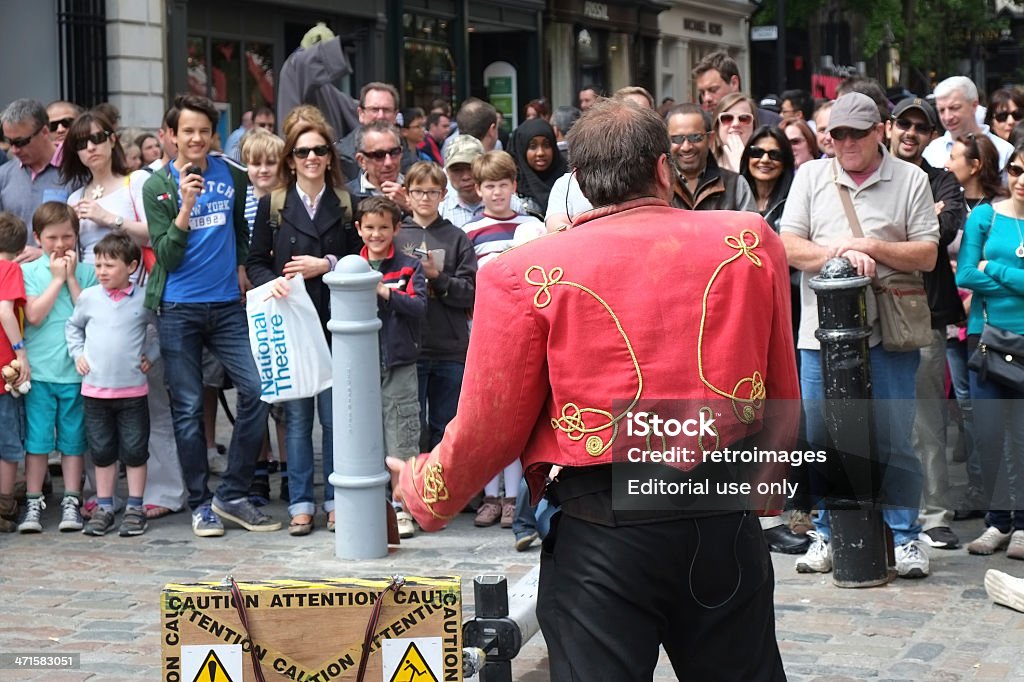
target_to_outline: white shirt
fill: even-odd
[[[944,168],[950,154],[954,141],[951,134],[948,130],[944,135],[932,141],[925,149],[922,155],[929,164],[936,168]],[[987,125],[981,125],[980,129],[993,143],[999,155],[999,172],[1003,172],[1013,155],[1014,147],[1010,143],[991,132]]]

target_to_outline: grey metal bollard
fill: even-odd
[[[332,335],[333,389],[333,452],[334,469],[327,482],[335,487],[336,523],[335,553],[337,558],[355,560],[386,557],[388,550],[385,508],[386,486],[390,479],[384,461],[378,334],[382,324],[377,316],[376,287],[382,275],[371,269],[366,261],[358,256],[350,255],[340,260],[335,270],[322,278],[331,291],[331,317],[327,326]]]

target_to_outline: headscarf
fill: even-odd
[[[559,150],[553,129],[547,121],[537,118],[525,121],[513,132],[509,150],[517,165],[517,175],[518,193],[523,196],[532,199],[539,207],[542,212],[546,212],[550,192],[556,180],[566,172],[566,163]],[[532,169],[527,162],[526,155],[531,140],[538,136],[546,137],[551,146],[553,157],[548,169],[540,173]]]

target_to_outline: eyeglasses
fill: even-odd
[[[748,147],[748,153],[751,160],[759,160],[766,154],[771,161],[780,162],[783,160],[783,154],[781,150],[777,149],[772,149],[768,150],[755,146]]]
[[[308,158],[311,151],[316,157],[322,157],[328,155],[330,150],[328,145],[318,145],[313,147],[297,147],[292,150],[292,155],[296,158],[303,159]]]
[[[693,144],[699,144],[707,137],[708,133],[703,133],[683,134],[670,136],[670,141],[674,144],[682,145],[685,140]]]
[[[443,191],[435,189],[427,190],[412,189],[408,191],[412,198],[418,200],[422,200],[429,197],[432,200],[440,197]]]
[[[1024,167],[1016,164],[1010,164],[1006,167],[1006,171],[1009,176],[1015,178],[1020,177],[1024,172]]]
[[[75,119],[71,117],[50,121],[49,120],[48,127],[51,132],[57,132],[58,128],[62,126],[66,129],[70,128]]]
[[[386,107],[360,107],[365,111],[370,113],[375,116],[383,115],[388,116],[392,115],[395,111],[394,108]]]
[[[1013,111],[1002,111],[993,115],[992,119],[1000,123],[1004,123],[1010,116],[1016,121],[1020,121],[1024,116],[1024,110],[1018,109]]]
[[[368,151],[364,150],[359,153],[363,154],[366,157],[375,161],[382,161],[388,156],[395,158],[401,156],[402,152],[402,147],[396,147],[386,150],[382,150]]]
[[[41,132],[44,126],[40,125],[30,136],[19,138],[11,138],[4,136],[5,141],[11,146],[14,147],[22,148],[30,144],[33,138]]]
[[[719,113],[719,120],[722,125],[731,125],[734,119],[738,119],[738,123],[745,125],[753,123],[753,115],[745,113],[735,114],[727,112]]]
[[[828,131],[833,140],[838,141],[843,141],[849,138],[855,140],[860,140],[868,136],[873,131],[873,127],[863,130],[848,128],[839,128]]]
[[[78,152],[87,149],[89,141],[93,143],[93,145],[98,146],[108,141],[112,133],[105,131],[99,131],[99,132],[91,134],[84,138],[76,141],[75,148]]]
[[[933,125],[926,123],[916,122],[903,118],[899,118],[894,120],[894,124],[899,130],[906,131],[913,130],[922,134],[930,134],[934,129]]]

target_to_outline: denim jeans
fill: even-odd
[[[954,340],[947,340],[946,356],[951,378],[951,382],[963,421],[963,431],[967,456],[966,467],[969,486],[980,490],[984,488],[979,455],[975,446],[975,430],[973,418],[973,407],[971,402],[970,381],[967,363],[968,359],[966,341]]]
[[[464,363],[447,361],[421,360],[417,363],[421,424],[427,437],[426,447],[427,451],[432,450],[442,439],[444,430],[456,413],[465,367]]]
[[[333,452],[332,389],[328,388],[314,398],[306,398],[284,402],[286,417],[286,442],[288,457],[288,480],[290,499],[288,510],[290,516],[315,513],[314,476],[314,456],[312,438],[314,411],[314,401],[322,432],[322,448],[324,487],[324,510],[329,513],[334,507],[334,489],[327,480],[334,467]]]
[[[525,478],[521,481],[516,501],[516,512],[512,527],[514,535],[517,539],[536,531],[541,539],[546,537],[550,529],[551,517],[560,509],[551,504],[546,498],[542,498],[536,506],[530,504],[531,497]]]
[[[258,374],[250,349],[245,311],[237,301],[220,303],[163,303],[158,313],[161,350],[164,360],[177,448],[188,495],[189,506],[193,510],[211,501],[208,485],[209,473],[203,423],[203,388],[201,362],[203,346],[207,347],[223,365],[237,392],[236,418],[228,453],[228,467],[216,492],[217,499],[226,502],[246,497],[262,445],[269,406],[260,400],[261,390]]]
[[[982,381],[975,370],[970,370],[970,393],[974,411],[976,446],[981,466],[985,493],[989,508],[985,523],[1007,533],[1011,529],[1024,530],[1024,392],[1016,390],[990,380]],[[1012,504],[1011,495],[1015,495],[1016,505]]]
[[[913,449],[911,438],[915,415],[914,387],[919,358],[918,352],[889,352],[879,345],[870,349],[869,358],[870,364],[876,448],[880,460],[888,466],[887,475],[882,482],[883,492],[907,501],[917,500],[913,507],[888,507],[883,510],[883,518],[893,531],[895,544],[901,545],[917,538],[922,529],[917,520],[923,483],[920,462]],[[825,399],[819,351],[801,350],[801,383],[807,439],[811,444],[822,445],[828,442],[823,410]],[[830,520],[827,512],[822,512],[815,521],[815,529],[825,541],[830,538]]]
[[[147,396],[128,398],[100,398],[84,397],[84,415],[87,437],[93,461],[97,467],[111,466],[120,460],[125,466],[136,467],[145,465],[149,457],[148,444],[150,432],[150,417]]]

